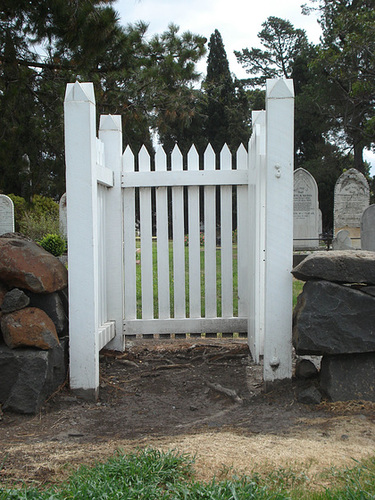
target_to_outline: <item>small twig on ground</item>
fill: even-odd
[[[206,385],[210,388],[218,392],[228,396],[233,399],[236,403],[242,404],[243,402],[242,398],[239,397],[236,391],[233,390],[225,387],[217,383],[214,383],[206,381]]]
[[[118,359],[117,362],[123,365],[134,367],[135,367],[139,368],[139,364],[135,362],[128,359]]]

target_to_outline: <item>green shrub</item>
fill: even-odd
[[[61,255],[65,252],[66,248],[66,243],[64,239],[58,234],[46,234],[38,243],[46,250],[52,254],[57,257]]]
[[[52,214],[47,214],[49,213],[39,215],[31,211],[26,213],[20,222],[19,227],[21,233],[35,241],[39,241],[47,234],[59,234],[59,218]]]
[[[40,215],[49,215],[54,217],[58,219],[59,217],[59,204],[51,198],[40,195],[34,195],[32,199],[31,209],[35,214]]]

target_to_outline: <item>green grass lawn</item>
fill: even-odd
[[[233,244],[233,304],[234,316],[238,315],[238,282],[237,259],[237,246]],[[153,243],[153,286],[154,308],[154,316],[158,319],[158,289],[157,266],[157,246],[155,240]],[[217,316],[221,317],[221,251],[217,248],[216,253],[217,292]],[[185,283],[186,305],[186,316],[189,317],[189,255],[188,248],[186,245],[185,250]],[[204,268],[204,262],[205,256],[202,246],[200,254],[201,284],[201,314],[204,318],[205,308]],[[141,290],[141,265],[138,263],[136,271],[137,297],[137,318],[141,318],[142,305],[141,304],[142,299]],[[173,284],[173,242],[169,241],[169,282]],[[174,291],[172,285],[170,288],[170,305],[171,317],[173,317],[174,303]],[[138,254],[138,260],[141,256]]]
[[[237,258],[237,246],[233,244],[233,306],[234,316],[238,315],[238,281]],[[157,248],[155,240],[153,243],[153,286],[154,308],[154,317],[158,318],[158,289],[157,266]],[[217,289],[217,316],[221,317],[221,251],[217,248],[216,255]],[[185,278],[186,308],[186,316],[189,317],[189,261],[188,247],[185,247]],[[205,311],[204,264],[205,255],[202,247],[200,255],[201,283],[201,314],[203,318]],[[142,318],[141,312],[142,310],[141,301],[141,265],[138,263],[136,272],[137,294],[137,318]],[[303,281],[293,280],[293,308],[297,300],[297,296],[301,293],[303,286]],[[173,284],[173,244],[170,240],[169,245],[169,265],[170,283]],[[170,286],[170,309],[173,318],[174,296],[173,286]],[[138,259],[141,257],[138,254]]]
[[[309,499],[313,500],[366,499],[374,498],[375,488],[375,458],[358,463],[356,467],[339,471],[335,469],[324,473],[322,480],[326,486],[319,488],[319,477],[312,481],[306,474],[288,469],[278,469],[267,475],[255,474],[251,476],[235,476],[222,480],[213,480],[209,482],[199,482],[194,479],[194,460],[187,455],[181,455],[174,451],[162,452],[152,449],[146,449],[134,453],[124,454],[120,451],[104,463],[99,463],[93,467],[81,467],[65,483],[40,489],[26,487],[19,489],[10,489],[0,488],[0,500],[11,499],[57,500],[70,499],[85,500],[89,499],[164,500],[182,500],[209,499],[216,500]]]

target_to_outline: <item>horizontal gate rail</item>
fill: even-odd
[[[247,318],[235,317],[231,318],[184,318],[178,319],[174,318],[164,319],[151,319],[128,321],[124,321],[124,328],[127,335],[135,335],[139,334],[146,335],[162,333],[163,334],[187,334],[200,332],[209,333],[218,333],[218,326],[222,332],[247,332]]]
[[[220,170],[206,171],[202,170],[196,171],[183,170],[178,172],[169,171],[161,172],[154,171],[146,172],[124,172],[122,175],[122,188],[139,187],[148,187],[163,186],[167,187],[178,186],[198,186],[237,185],[247,185],[249,181],[248,178],[248,172],[243,170]]]

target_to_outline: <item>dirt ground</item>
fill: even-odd
[[[197,479],[205,480],[231,473],[267,472],[273,468],[293,468],[297,471],[303,471],[316,480],[322,481],[320,473],[332,467],[354,466],[356,460],[375,454],[375,403],[356,402],[334,403],[323,402],[319,405],[305,405],[298,403],[295,396],[299,382],[295,380],[264,393],[261,377],[262,368],[253,364],[245,341],[201,340],[195,341],[151,342],[136,344],[124,354],[108,352],[101,355],[100,400],[96,403],[88,403],[75,397],[65,386],[48,401],[37,416],[28,416],[5,413],[0,417],[0,483],[7,484],[23,481],[27,484],[41,485],[62,480],[77,466],[104,460],[118,449],[129,451],[142,447],[150,446],[165,450],[173,449],[196,456]]]

